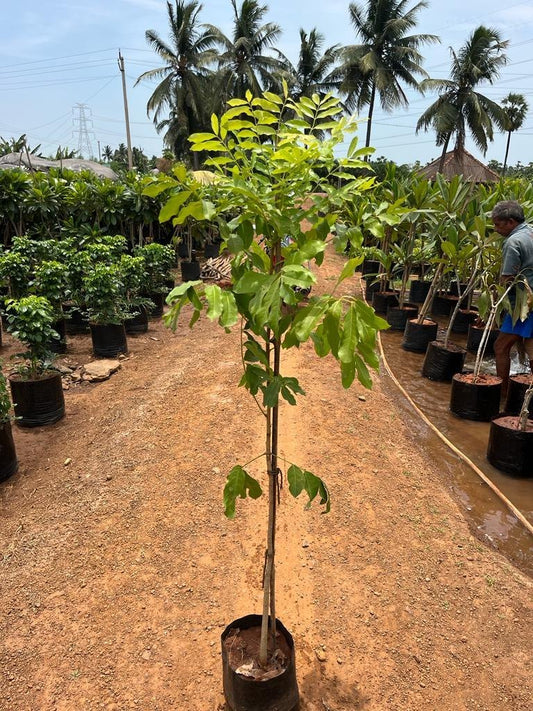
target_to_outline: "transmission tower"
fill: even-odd
[[[73,122],[75,129],[72,136],[78,136],[78,146],[77,151],[81,157],[93,158],[94,154],[90,137],[90,133],[94,138],[94,133],[92,130],[91,109],[85,104],[77,103],[72,110],[74,115]]]

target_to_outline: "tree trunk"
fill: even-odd
[[[444,166],[445,158],[447,151],[449,143],[451,137],[451,133],[449,133],[447,137],[443,146],[443,150],[440,159],[438,170],[439,173],[442,173]]]
[[[504,177],[505,176],[507,163],[510,144],[511,136],[511,131],[509,131],[508,134],[506,145],[505,155],[504,160],[502,173],[502,177]]]
[[[368,118],[366,136],[365,147],[370,147],[370,142],[372,123],[373,113],[374,109],[375,97],[376,90],[375,83],[373,83],[369,106]],[[367,155],[364,159],[368,162],[370,157]]]

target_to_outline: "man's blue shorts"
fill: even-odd
[[[511,314],[506,314],[500,328],[500,332],[504,333],[517,335],[526,338],[533,338],[533,313],[530,313],[526,319],[527,320],[522,321],[518,319],[513,326]]]

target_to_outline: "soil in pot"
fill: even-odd
[[[438,328],[438,323],[429,319],[424,319],[423,323],[418,323],[417,319],[411,319],[406,322],[403,341],[401,345],[404,350],[423,353],[426,351],[428,344],[432,341],[436,340]]]
[[[518,415],[521,409],[526,391],[531,383],[532,377],[530,373],[521,373],[510,376],[505,406],[505,413],[511,415]],[[533,418],[533,406],[530,404],[530,413],[529,417]]]
[[[257,664],[261,626],[261,615],[249,615],[233,622],[225,629],[221,636],[224,694],[229,707],[233,711],[292,711],[297,705],[299,699],[295,665],[294,644],[291,635],[279,621],[276,622],[276,650],[272,656],[272,661],[265,671]]]
[[[36,380],[28,380],[16,375],[10,375],[9,380],[14,410],[18,425],[25,427],[35,427],[54,423],[65,415],[65,406],[61,375],[57,373],[48,373]]]
[[[407,321],[416,317],[418,313],[418,307],[415,305],[407,305],[402,307],[396,306],[388,306],[386,314],[386,319],[392,331],[393,330],[404,331]]]
[[[91,336],[93,348],[93,352],[95,356],[106,358],[112,358],[128,352],[127,339],[124,324],[90,324]]]
[[[453,376],[463,370],[466,353],[464,349],[450,342],[446,348],[442,342],[434,341],[428,344],[422,370],[422,375],[430,380],[446,382],[452,380]]]
[[[529,419],[523,432],[519,427],[519,417],[505,414],[495,418],[491,422],[487,452],[487,459],[495,468],[510,474],[528,477],[533,476],[533,423]]]
[[[478,326],[474,324],[469,325],[466,348],[470,353],[477,353],[477,351],[483,335],[484,326]],[[494,329],[490,331],[486,345],[485,356],[489,357],[494,355],[494,343],[499,334],[499,329]]]
[[[372,294],[372,305],[376,313],[381,314],[386,314],[389,306],[398,306],[398,298],[395,292],[389,291],[377,291]]]
[[[410,302],[422,304],[425,300],[431,286],[431,282],[429,282],[418,280],[412,280],[410,285],[409,294],[408,298]]]
[[[464,419],[488,422],[498,414],[500,404],[502,381],[500,377],[480,373],[475,380],[473,373],[459,373],[453,376],[450,400],[450,411],[455,415]]]
[[[14,474],[18,468],[18,463],[16,453],[15,445],[12,432],[11,421],[0,423],[0,482],[4,481]]]

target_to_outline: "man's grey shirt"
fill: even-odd
[[[524,222],[516,226],[504,241],[502,251],[502,265],[501,274],[504,276],[515,276],[519,274],[525,277],[529,285],[533,288],[533,231],[531,227]]]

